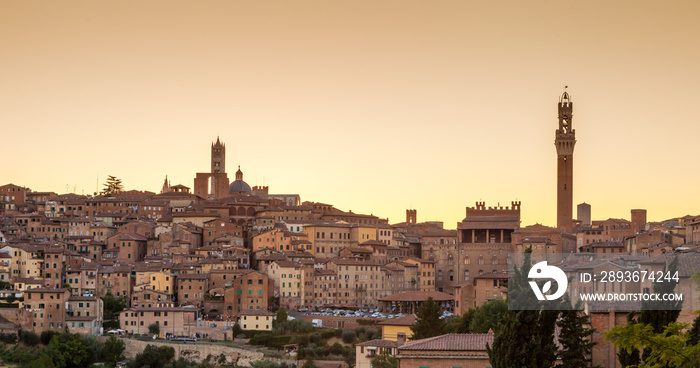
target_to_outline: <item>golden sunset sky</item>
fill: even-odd
[[[128,189],[159,191],[164,178],[192,187],[195,173],[209,171],[210,144],[218,136],[226,143],[229,178],[240,164],[249,185],[268,185],[272,193],[299,193],[303,199],[334,204],[338,208],[403,221],[406,208],[417,208],[419,221],[440,219],[450,229],[464,217],[464,208],[484,199],[489,206],[521,200],[523,226],[537,222],[555,226],[556,203],[556,104],[566,85],[575,105],[573,123],[578,139],[574,159],[574,203],[590,202],[594,219],[629,216],[630,208],[647,208],[649,221],[700,213],[698,154],[700,73],[700,1],[506,0],[332,0],[112,1],[0,0],[0,184],[15,183],[35,190],[92,194],[109,174],[120,177]]]

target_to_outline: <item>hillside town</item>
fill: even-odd
[[[194,188],[164,180],[160,193],[124,189],[120,179],[111,175],[102,192],[91,195],[36,191],[18,184],[0,185],[0,279],[4,301],[0,314],[3,332],[71,332],[94,337],[111,333],[137,336],[150,334],[155,323],[159,328],[155,338],[207,338],[213,341],[236,339],[227,329],[236,324],[244,331],[271,331],[275,313],[280,307],[319,327],[355,328],[359,319],[376,319],[383,330],[381,338],[357,344],[356,368],[370,368],[369,359],[381,351],[399,357],[401,367],[425,366],[420,357],[447,349],[435,366],[490,367],[485,345],[494,341],[493,331],[483,334],[452,334],[409,342],[419,306],[430,298],[438,303],[443,317],[460,316],[493,300],[507,299],[508,263],[512,253],[593,254],[627,262],[610,261],[593,264],[567,263],[567,272],[575,274],[578,269],[592,267],[632,268],[644,263],[642,257],[679,253],[680,288],[695,301],[698,297],[693,276],[700,271],[700,216],[687,215],[660,221],[648,221],[645,209],[630,209],[630,218],[591,219],[591,205],[579,203],[575,220],[566,176],[558,178],[565,182],[558,195],[558,227],[521,224],[521,202],[513,201],[507,206],[479,203],[466,207],[464,219],[451,230],[439,221],[419,222],[417,209],[407,209],[405,222],[393,223],[376,215],[348,212],[331,204],[308,201],[295,194],[275,194],[268,186],[248,186],[239,165],[232,182],[227,175],[225,144],[218,138],[211,144],[211,172],[194,173]],[[587,308],[593,330],[592,364],[608,367],[618,366],[615,347],[600,335],[623,323],[630,309],[599,309]],[[569,97],[565,92],[560,103],[560,129],[556,132],[559,158],[574,154],[566,107]],[[121,299],[125,307],[115,315],[105,315],[105,300]],[[694,313],[684,311],[678,319],[691,322]]]

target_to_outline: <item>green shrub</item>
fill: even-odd
[[[41,341],[39,335],[31,331],[27,331],[21,330],[20,329],[19,340],[26,345],[30,346],[34,346],[38,345]]]
[[[17,341],[17,334],[13,333],[6,333],[8,334],[2,333],[4,334],[0,334],[0,342],[8,344],[15,344]]]
[[[322,337],[320,333],[312,333],[309,337],[309,341],[313,343],[317,343],[321,341]]]
[[[53,336],[57,334],[56,332],[52,331],[43,331],[40,336],[40,340],[43,345],[48,345],[53,337]]]
[[[356,336],[355,332],[353,331],[346,331],[342,333],[342,341],[348,344],[352,343],[355,340]]]

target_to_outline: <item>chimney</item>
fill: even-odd
[[[404,332],[397,332],[397,347],[401,347],[406,341],[406,333]]]

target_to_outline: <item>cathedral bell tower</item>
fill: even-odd
[[[225,173],[225,145],[220,142],[220,141],[218,136],[216,143],[212,143],[211,152],[211,173]]]
[[[555,135],[555,143],[557,154],[557,228],[561,231],[572,233],[573,227],[573,154],[576,141],[575,136],[575,131],[572,126],[572,120],[573,104],[568,93],[565,91],[561,97],[558,106],[558,119],[559,125]]]

